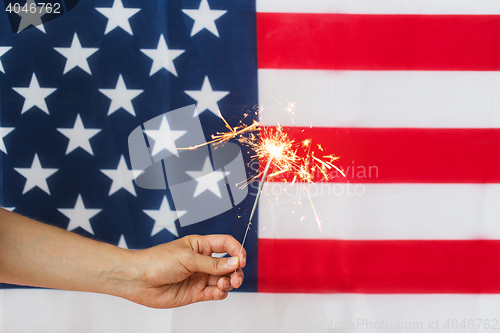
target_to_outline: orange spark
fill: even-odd
[[[326,155],[321,158],[316,157],[311,151],[313,139],[309,138],[299,143],[289,137],[283,130],[282,126],[272,127],[265,127],[255,119],[250,125],[244,124],[241,120],[238,126],[232,127],[220,113],[220,116],[228,130],[225,132],[218,132],[211,136],[212,140],[198,145],[185,148],[178,148],[179,150],[186,149],[192,150],[210,144],[215,148],[219,145],[234,139],[253,150],[254,154],[251,161],[258,160],[262,163],[266,163],[265,171],[261,171],[256,175],[244,181],[243,187],[247,186],[254,180],[262,176],[262,185],[266,179],[279,179],[278,176],[282,176],[284,182],[291,178],[293,185],[295,181],[313,183],[315,171],[325,180],[329,180],[330,176],[326,170],[334,169],[345,177],[345,173],[333,163],[340,158],[333,155]],[[314,212],[315,219],[321,232],[321,222],[313,204],[309,193],[305,187],[304,187]],[[289,103],[289,108],[286,110],[292,115],[295,103]],[[322,152],[325,152],[321,144],[317,144],[318,149]],[[303,149],[303,155],[297,154],[298,149]],[[271,162],[273,167],[271,172],[269,169]],[[284,177],[285,173],[292,177]],[[259,194],[261,191],[261,187],[259,187]],[[266,171],[270,171],[268,175]],[[258,195],[255,205],[258,200]]]
[[[305,185],[303,188],[307,194],[308,197],[312,207],[318,227],[320,231],[321,232],[322,232],[322,228],[321,225],[322,221],[319,218],[319,216],[316,211],[311,198],[309,192],[306,187]]]

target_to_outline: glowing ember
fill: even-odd
[[[292,184],[297,180],[301,182],[313,182],[313,173],[318,170],[324,180],[328,180],[329,176],[328,171],[334,169],[345,177],[344,172],[332,163],[340,158],[333,155],[328,155],[318,158],[311,152],[312,140],[308,139],[298,143],[288,137],[287,133],[284,133],[282,127],[271,128],[263,127],[259,124],[258,129],[260,132],[260,139],[253,134],[247,137],[239,137],[238,141],[251,147],[255,153],[255,158],[262,162],[266,161],[271,157],[273,160],[273,172],[268,175],[269,179],[276,178],[282,174],[287,173],[293,176]],[[298,153],[300,149],[305,153],[305,157],[301,157]],[[261,176],[260,172],[258,175],[249,180],[250,181]]]
[[[276,145],[276,143],[272,141],[263,144],[264,146],[264,150],[268,152],[272,157],[278,158],[278,157],[282,156],[283,152],[283,146],[281,145]]]

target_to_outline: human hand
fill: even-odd
[[[0,208],[0,282],[30,286],[76,291],[93,292],[118,296],[146,306],[158,308],[169,308],[181,306],[200,301],[224,299],[232,288],[240,288],[243,278],[242,268],[246,263],[246,253],[243,248],[240,256],[241,244],[231,236],[225,235],[200,236],[192,235],[148,249],[135,251],[121,248],[110,244],[93,240],[59,228],[42,223]],[[210,257],[214,253],[228,252],[233,257],[220,259]]]
[[[133,251],[133,261],[137,270],[130,282],[132,286],[123,297],[140,304],[156,308],[171,308],[208,300],[221,300],[227,297],[228,291],[241,286],[243,279],[243,273],[242,269],[246,264],[246,250],[239,255],[241,244],[230,235],[211,235],[207,236],[191,235],[174,241],[144,250]],[[220,253],[227,252],[232,258],[211,258],[212,253]]]

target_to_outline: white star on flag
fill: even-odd
[[[159,232],[164,229],[167,229],[171,233],[177,237],[178,237],[178,234],[175,223],[176,220],[184,215],[188,211],[175,210],[171,210],[166,196],[165,195],[158,210],[142,210],[149,216],[156,221],[154,225],[151,233],[151,237]]]
[[[136,193],[133,182],[134,178],[134,175],[132,171],[128,169],[124,156],[122,155],[120,158],[118,165],[116,169],[105,169],[99,170],[103,173],[111,179],[112,179],[112,182],[108,196],[110,196],[122,188],[126,190],[133,195],[136,196]]]
[[[204,192],[208,190],[222,199],[222,197],[218,183],[221,180],[225,178],[224,172],[220,171],[214,171],[211,164],[209,157],[206,157],[203,167],[202,171],[186,171],[187,174],[195,180],[197,181],[197,183],[193,197],[194,198],[198,196]],[[229,175],[229,172],[226,172],[226,175]]]
[[[94,234],[92,227],[90,223],[90,219],[99,213],[103,209],[96,209],[86,208],[83,202],[81,195],[79,194],[75,204],[74,208],[70,209],[58,209],[60,212],[70,219],[69,223],[66,229],[69,231],[72,231],[80,227],[90,233]]]
[[[21,20],[18,29],[18,33],[32,25],[44,33],[46,33],[42,22],[41,17],[47,13],[46,8],[41,6],[36,6],[36,2],[33,0],[27,0],[26,4],[27,11],[20,10],[17,15],[21,16]],[[35,8],[34,12],[31,12],[31,8]]]
[[[117,246],[121,248],[128,249],[129,249],[128,245],[123,234],[120,237],[119,241]]]
[[[146,135],[154,140],[154,143],[152,153],[153,157],[164,149],[179,157],[175,143],[175,141],[187,133],[187,131],[179,130],[171,130],[166,116],[163,116],[160,126],[158,130],[146,130],[144,131]]]
[[[168,49],[163,33],[159,38],[158,44],[156,49],[140,49],[144,54],[153,60],[149,76],[151,76],[163,68],[170,72],[175,76],[178,76],[173,61],[185,51],[185,50]]]
[[[45,98],[57,90],[57,88],[41,88],[34,72],[29,85],[29,87],[13,87],[12,89],[25,98],[25,99],[21,113],[22,114],[31,109],[32,107],[37,106],[41,110],[47,114],[49,114],[49,111],[45,101]]]
[[[7,152],[4,140],[2,139],[6,136],[12,131],[16,128],[10,127],[0,127],[0,151],[3,151],[6,155],[7,153]]]
[[[141,10],[138,8],[124,8],[121,0],[115,0],[111,8],[96,8],[96,10],[106,17],[108,20],[105,31],[105,35],[114,29],[119,27],[131,35],[133,34],[129,21],[130,17],[131,17]]]
[[[13,47],[7,46],[0,46],[0,58],[7,52]],[[0,62],[0,72],[5,73],[3,65],[1,61]]]
[[[134,108],[131,101],[144,91],[140,89],[127,89],[122,76],[120,73],[115,89],[99,89],[99,91],[110,99],[111,99],[111,103],[108,112],[108,116],[112,114],[116,111],[122,108],[129,113],[134,116],[136,115]]]
[[[191,36],[193,36],[202,30],[206,29],[213,34],[219,38],[219,34],[215,21],[227,12],[226,10],[210,10],[209,4],[207,0],[202,0],[198,9],[183,9],[182,11],[191,18],[195,21],[191,32]]]
[[[208,76],[205,76],[203,84],[200,90],[189,90],[183,91],[197,102],[195,113],[194,117],[208,109],[210,111],[214,114],[220,117],[219,109],[217,103],[224,97],[229,94],[229,91],[214,91],[210,83]]]
[[[47,179],[59,170],[55,168],[42,168],[41,164],[37,154],[35,154],[32,164],[30,168],[14,168],[17,172],[21,174],[25,179],[26,177],[26,182],[23,191],[23,195],[35,187],[38,187],[48,194],[50,195],[50,191],[47,183]]]
[[[83,149],[90,154],[94,156],[93,151],[89,140],[94,136],[102,130],[98,129],[86,129],[83,124],[80,115],[78,114],[73,128],[58,128],[56,129],[69,139],[66,154],[67,155],[71,152],[79,147]]]
[[[86,48],[82,47],[78,37],[76,33],[75,33],[70,47],[54,47],[54,49],[66,58],[65,69],[64,67],[63,75],[75,67],[79,67],[87,73],[92,75],[88,62],[87,58],[96,52],[99,48]]]

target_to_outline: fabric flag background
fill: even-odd
[[[495,1],[360,0],[314,1],[282,0],[236,1],[112,1],[81,2],[71,12],[43,25],[13,34],[6,15],[0,20],[1,150],[1,205],[95,239],[135,249],[156,245],[190,233],[231,233],[241,241],[252,196],[236,208],[213,219],[186,227],[162,219],[172,208],[169,193],[140,189],[131,182],[126,142],[129,131],[155,116],[197,102],[206,136],[223,128],[216,109],[234,124],[258,103],[264,107],[260,120],[269,128],[281,124],[296,141],[309,138],[337,156],[348,177],[312,184],[269,182],[265,185],[258,216],[246,245],[250,259],[243,291],[231,293],[226,301],[197,304],[174,310],[152,310],[110,296],[4,286],[0,294],[0,330],[7,332],[102,332],[270,332],[377,331],[400,330],[424,332],[442,330],[485,331],[499,328],[500,272],[497,262],[500,252],[500,155],[500,94],[500,4]],[[320,230],[304,189],[308,191],[322,222]],[[288,102],[296,102],[293,118],[284,110]]]

